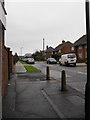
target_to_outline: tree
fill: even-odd
[[[19,59],[18,54],[16,52],[14,56],[13,57],[13,61],[15,65],[16,63]]]
[[[41,51],[37,51],[31,55],[33,56],[32,57],[37,61],[42,61],[43,59],[42,52]]]

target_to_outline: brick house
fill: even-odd
[[[52,56],[57,56],[57,59],[58,61],[61,56],[63,54],[72,52],[72,46],[73,44],[72,43],[68,41],[66,43],[63,39],[62,42],[62,43],[57,46],[54,50],[53,53],[54,55]]]
[[[45,60],[46,60],[51,57],[52,57],[54,49],[54,48],[50,46],[49,48],[48,45],[45,51]]]
[[[6,15],[5,17],[6,13],[4,6],[4,1],[2,0],[2,3],[0,0],[0,88],[2,84],[2,96],[4,93],[4,88],[6,87],[4,87],[6,84],[7,79],[8,81],[8,69],[7,64],[8,66],[8,60],[7,62],[8,58],[7,60],[7,54],[6,56],[7,52],[6,49],[4,45],[4,34],[6,27]],[[5,65],[6,69],[4,67]],[[5,56],[6,58],[3,57]],[[6,59],[6,62],[5,60]]]
[[[0,1],[0,87],[2,87],[2,97],[3,97],[5,93],[5,89],[8,81],[10,78],[10,74],[12,73],[13,59],[12,50],[11,52],[9,47],[8,49],[5,45],[4,40],[5,42],[5,37],[6,23],[6,16],[4,15],[8,15],[7,14],[4,7],[4,0]]]
[[[84,35],[81,37],[76,41],[74,43],[72,49],[73,47],[73,52],[75,52],[77,56],[77,62],[85,62],[87,58],[87,37],[88,36]]]

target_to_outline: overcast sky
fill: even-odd
[[[81,0],[81,2],[45,2],[42,0],[42,2],[37,2],[34,0],[33,2],[29,2],[26,0],[26,2],[23,1],[25,0],[20,0],[21,2],[12,2],[9,0],[7,0],[6,4],[7,18],[6,41],[5,39],[5,42],[6,46],[10,47],[13,52],[13,55],[16,51],[18,54],[19,55],[21,55],[21,47],[23,47],[22,50],[23,55],[26,53],[33,53],[37,50],[43,50],[43,37],[45,40],[45,47],[46,49],[46,45],[51,46],[55,48],[56,46],[62,42],[62,40],[68,41],[68,40],[73,43],[79,38],[83,35],[86,34],[86,26],[85,9],[85,5],[84,0]],[[50,1],[52,0],[48,0]]]

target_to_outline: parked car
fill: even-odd
[[[27,62],[28,59],[26,58],[21,59],[25,62]]]
[[[63,54],[59,60],[59,64],[62,65],[67,65],[74,64],[72,65],[76,66],[76,63],[77,59],[75,54],[74,53],[70,53],[68,54]]]
[[[47,64],[56,64],[58,62],[54,59],[56,58],[48,58],[47,60]]]
[[[27,63],[31,64],[35,64],[35,62],[33,58],[28,58]]]

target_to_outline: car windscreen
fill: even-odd
[[[68,58],[75,58],[77,56],[73,55],[68,55]]]
[[[33,61],[31,60],[35,60],[32,58],[28,58],[28,60]]]
[[[54,58],[50,58],[51,61],[55,61],[55,59]]]

